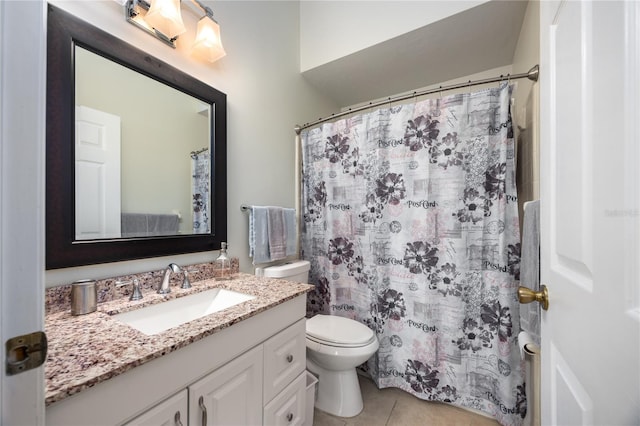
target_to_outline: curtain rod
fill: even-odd
[[[302,130],[330,120],[361,111],[393,102],[400,101],[420,96],[451,90],[507,80],[512,80],[526,78],[534,82],[538,80],[539,72],[539,65],[535,64],[528,72],[511,75],[510,74],[494,77],[452,84],[447,86],[440,86],[437,88],[428,89],[417,92],[415,91],[411,93],[375,102],[369,102],[368,104],[354,108],[350,108],[346,111],[335,113],[328,117],[321,118],[313,122],[307,123],[301,126],[297,125],[293,129],[299,135]]]

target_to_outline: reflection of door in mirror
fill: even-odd
[[[76,228],[76,240],[87,240],[105,238],[121,238],[120,175],[120,117],[83,106],[76,106],[75,157]]]
[[[118,205],[121,224],[120,235],[115,236],[111,233],[101,236],[94,234],[80,237],[76,228],[76,239],[131,238],[200,233],[194,218],[196,207],[192,190],[194,186],[191,152],[209,148],[211,137],[211,105],[172,87],[76,45],[75,50],[75,103],[119,116],[121,120],[120,199]],[[210,215],[211,204],[208,190],[206,194],[208,199],[198,205],[207,207],[206,218]],[[76,193],[76,212],[85,209],[84,202]],[[206,187],[212,185],[207,172]],[[205,228],[203,233],[210,233],[209,229]]]

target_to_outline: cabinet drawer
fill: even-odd
[[[298,377],[268,404],[264,408],[263,422],[265,426],[270,426],[274,425],[283,426],[296,426],[303,425],[305,420],[306,373],[302,372]]]
[[[265,405],[279,393],[306,368],[305,318],[300,320],[269,339],[264,344],[264,387],[263,398]]]

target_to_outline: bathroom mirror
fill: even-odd
[[[50,269],[218,249],[226,237],[226,95],[190,76],[53,6],[48,5],[46,225],[46,267]]]

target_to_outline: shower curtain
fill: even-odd
[[[386,107],[302,132],[303,173],[302,196],[303,225],[302,234],[303,257],[311,262],[311,282],[316,289],[308,295],[308,316],[320,313],[349,317],[368,325],[377,335],[381,347],[364,367],[380,388],[398,387],[424,400],[439,401],[483,411],[505,425],[520,425],[526,412],[523,371],[516,339],[519,328],[517,293],[520,250],[514,167],[514,146],[509,109],[511,86]]]
[[[192,179],[192,202],[193,234],[201,234],[210,232],[209,214],[209,195],[210,169],[209,164],[210,158],[208,149],[197,153],[191,153]]]

